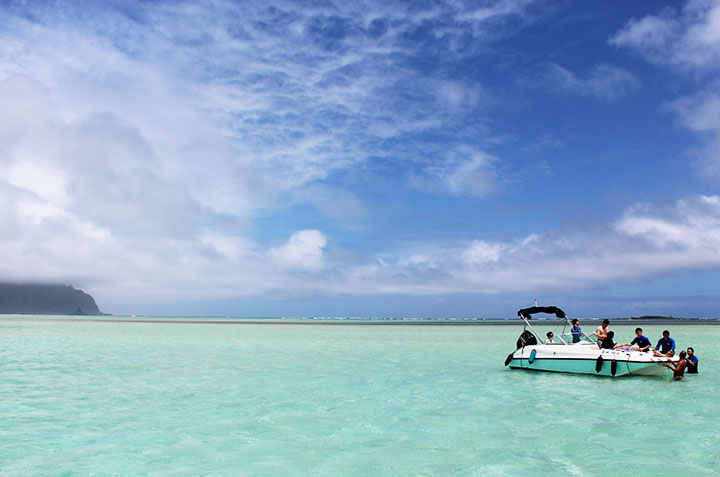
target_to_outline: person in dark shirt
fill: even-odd
[[[686,359],[687,367],[686,369],[688,374],[698,374],[698,358],[694,354],[694,349],[691,347],[687,347],[687,355]]]
[[[602,339],[606,336],[608,332],[607,328],[609,325],[609,321],[608,319],[604,319],[601,324],[596,330],[594,333],[597,337],[597,340],[600,346],[602,347],[601,343],[600,343]]]
[[[673,380],[677,381],[684,379],[684,373],[687,363],[685,359],[686,355],[686,351],[681,351],[679,355],[680,360],[676,366],[672,366],[672,364],[666,364],[665,366],[674,371]]]
[[[579,325],[579,320],[577,319],[573,319],[572,322],[571,335],[572,333],[572,342],[575,343],[580,342],[581,338],[581,329]]]
[[[643,336],[643,332],[641,328],[635,328],[636,337],[630,343],[621,345],[619,346],[630,346],[637,345],[640,351],[646,351],[650,349],[652,345],[650,341],[647,337]]]
[[[664,330],[662,334],[663,336],[658,342],[658,343],[654,350],[654,355],[659,356],[670,357],[674,356],[675,345],[675,341],[669,337],[670,333],[668,330]]]
[[[616,343],[613,341],[614,335],[614,331],[608,331],[607,335],[602,339],[601,348],[602,349],[613,349],[616,347]]]

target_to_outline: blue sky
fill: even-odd
[[[720,2],[711,0],[578,2],[533,0],[393,2],[217,2],[0,2],[0,224],[1,281],[71,283],[93,294],[104,310],[113,313],[248,315],[503,317],[537,300],[562,306],[573,316],[719,316],[720,263]]]

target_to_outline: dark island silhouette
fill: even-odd
[[[0,283],[0,314],[29,314],[52,315],[90,315],[95,316],[106,315],[101,312],[92,296],[69,285],[55,284],[24,284]]]

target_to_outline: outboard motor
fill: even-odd
[[[537,344],[537,340],[533,333],[528,330],[524,330],[518,339],[516,344],[516,348],[519,349],[525,346],[535,345]]]

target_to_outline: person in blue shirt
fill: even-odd
[[[669,337],[670,333],[668,330],[664,330],[662,334],[663,336],[658,342],[658,343],[654,350],[654,355],[659,356],[670,357],[674,356],[675,345],[675,341]]]
[[[575,343],[580,342],[581,338],[581,329],[579,325],[579,320],[577,319],[573,319],[572,322],[571,335],[572,333],[572,342]]]
[[[687,365],[687,374],[698,374],[698,358],[694,354],[694,349],[691,347],[687,347],[687,355],[686,359]]]
[[[647,337],[643,336],[643,332],[641,328],[635,328],[636,337],[630,343],[621,345],[622,346],[630,346],[637,345],[639,351],[648,351],[652,346],[650,341]]]

